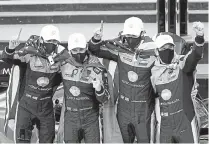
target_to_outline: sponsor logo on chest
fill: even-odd
[[[129,81],[134,82],[136,82],[138,80],[138,76],[137,73],[136,73],[133,71],[129,71],[128,73],[128,77]]]
[[[37,80],[37,85],[41,87],[44,87],[48,85],[49,83],[49,78],[45,77],[39,77]]]
[[[162,99],[166,101],[170,99],[172,95],[171,91],[168,89],[164,89],[163,91],[162,89],[161,95]]]
[[[79,88],[75,86],[72,86],[69,90],[72,95],[76,97],[80,95],[80,93],[81,93]]]

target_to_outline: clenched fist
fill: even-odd
[[[205,35],[204,34],[204,24],[200,22],[194,22],[193,25],[193,29],[196,33],[196,35],[201,36]]]
[[[99,40],[101,40],[103,35],[103,34],[100,28],[96,28],[94,31],[94,39]]]
[[[102,87],[102,85],[99,79],[95,79],[92,81],[93,87],[94,87],[96,91],[100,91]]]
[[[17,38],[13,37],[12,40],[9,41],[9,49],[15,49],[18,45],[19,47],[20,42]]]

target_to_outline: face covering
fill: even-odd
[[[83,63],[85,58],[87,55],[87,51],[83,52],[85,53],[79,53],[75,54],[71,53],[74,58],[76,62],[81,63]]]
[[[141,39],[141,37],[136,38],[130,37],[125,37],[126,42],[127,41],[129,48],[130,46],[131,51],[135,52],[136,46],[140,43]]]
[[[171,62],[174,56],[174,50],[168,49],[166,49],[162,51],[158,51],[159,53],[160,58],[162,61],[163,62],[167,64],[171,64]]]
[[[50,54],[55,51],[55,50],[57,46],[58,45],[56,45],[52,43],[44,43],[44,45],[46,49],[46,53],[49,54]]]

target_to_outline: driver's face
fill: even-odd
[[[71,50],[72,54],[85,53],[86,51],[86,49],[84,48],[75,48]]]
[[[174,45],[169,43],[162,46],[162,47],[157,50],[162,51],[168,49],[174,50]]]

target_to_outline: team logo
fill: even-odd
[[[170,90],[166,89],[164,89],[161,93],[161,98],[162,96],[163,100],[169,100],[171,98],[172,94]]]
[[[57,33],[56,32],[55,30],[51,32],[51,36],[53,36]]]
[[[48,85],[49,83],[49,79],[46,77],[39,77],[37,80],[38,87],[39,86],[44,87]]]
[[[79,39],[77,37],[74,42],[77,43],[79,42]]]
[[[133,28],[133,24],[129,24],[128,26],[129,28]]]
[[[136,82],[138,80],[138,76],[135,72],[131,71],[128,72],[128,77],[129,81],[134,82]]]
[[[69,90],[72,95],[75,96],[79,96],[80,94],[80,89],[78,87],[74,86],[72,86]]]

